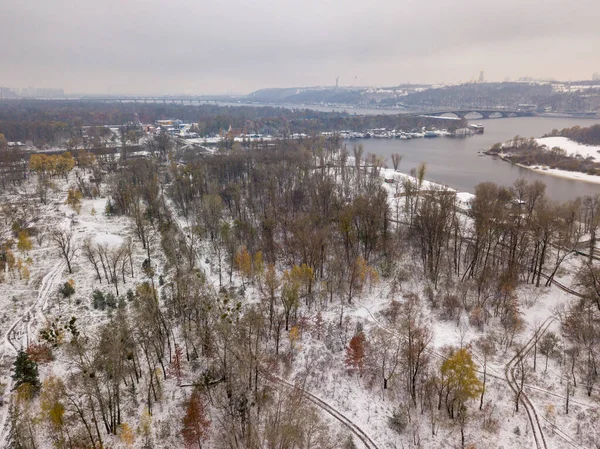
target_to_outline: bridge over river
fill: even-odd
[[[430,112],[421,115],[433,117],[439,117],[447,115],[453,115],[458,118],[466,118],[467,115],[471,115],[478,114],[481,119],[497,118],[520,117],[533,116],[536,114],[532,111],[522,110],[494,109],[484,109],[477,108],[473,109],[447,109]],[[477,119],[477,116],[472,118]]]

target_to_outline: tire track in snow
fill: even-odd
[[[364,444],[367,449],[379,449],[376,443],[369,437],[367,433],[352,421],[332,406],[313,394],[303,388],[272,375],[268,375],[261,373],[262,376],[275,383],[298,391],[309,401],[329,414],[347,428]]]
[[[549,420],[542,416],[542,418],[554,431],[554,432],[566,442],[577,448],[581,447],[577,441]],[[353,309],[363,308],[367,312],[371,320],[380,328],[389,334],[396,338],[401,338],[395,330],[391,329],[379,321],[373,314],[368,307],[358,304]],[[528,404],[533,410],[532,416],[536,422],[544,444],[543,448],[547,448],[542,428],[535,408],[524,392],[521,392],[521,397],[526,397]],[[494,365],[488,364],[488,370],[486,375],[495,379],[506,381],[512,389],[513,386],[506,375],[503,377],[494,373]],[[554,319],[553,317],[549,317],[542,325],[545,331]],[[430,349],[428,352],[435,357],[444,360],[444,356]],[[551,392],[526,384],[523,386],[551,394]],[[526,404],[526,409],[533,429],[534,425]],[[526,346],[531,344],[535,338],[535,334],[526,344]],[[517,354],[509,363],[514,363],[519,354]],[[477,370],[478,374],[483,374],[483,371]],[[586,404],[578,403],[578,405],[587,406]],[[530,346],[527,352],[531,350],[533,346]],[[534,434],[535,437],[535,429]]]
[[[19,350],[26,346],[32,331],[32,317],[36,316],[36,324],[39,322],[37,318],[46,319],[43,310],[47,304],[49,298],[49,294],[55,285],[57,280],[61,277],[66,264],[62,262],[55,265],[53,269],[45,275],[40,286],[36,300],[23,314],[14,321],[5,334],[3,343],[5,348],[3,359],[8,358],[10,353],[18,354]],[[10,425],[8,418],[10,408],[7,404],[2,410],[0,417],[0,447],[5,447]],[[5,389],[6,395],[11,393],[13,382],[12,378],[10,374]],[[21,344],[17,345],[19,340],[21,340]],[[24,318],[28,318],[26,322]]]
[[[531,350],[539,338],[543,335],[555,318],[549,316],[534,333],[528,341],[506,365],[505,370],[505,378],[511,389],[516,395],[519,394],[519,389],[515,374],[515,370],[517,363],[521,361]],[[536,446],[539,449],[547,449],[547,445],[539,419],[535,408],[523,390],[521,390],[519,400],[525,409],[530,422]]]

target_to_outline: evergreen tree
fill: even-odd
[[[20,349],[14,364],[14,373],[12,377],[15,382],[14,388],[15,389],[24,384],[30,384],[36,392],[40,389],[40,384],[37,363],[29,358],[28,354],[24,351]]]

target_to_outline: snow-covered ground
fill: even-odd
[[[357,296],[351,305],[344,305],[343,313],[347,318],[339,331],[337,325],[342,308],[340,300],[321,309],[325,329],[331,322],[336,345],[328,345],[324,336],[317,337],[314,326],[308,326],[292,354],[294,362],[291,374],[277,373],[291,381],[297,376],[308,374],[305,389],[325,401],[363,429],[381,449],[417,447],[436,448],[459,447],[460,433],[457,426],[445,425],[449,422],[440,415],[437,435],[432,435],[427,414],[413,408],[410,424],[404,434],[398,434],[389,428],[389,417],[406,399],[399,395],[401,379],[390,379],[390,390],[384,392],[381,383],[347,372],[344,364],[345,348],[357,325],[361,325],[368,338],[377,330],[382,330],[392,339],[399,338],[399,329],[392,329],[382,314],[393,300],[402,302],[409,293],[422,294],[425,284],[424,279],[415,276],[396,290],[386,278]],[[73,274],[67,273],[60,256],[47,238],[27,253],[16,255],[32,258],[30,281],[13,276],[0,285],[1,329],[4,336],[15,322],[29,310],[37,310],[44,315],[27,322],[28,337],[35,338],[44,318],[76,316],[78,324],[86,334],[108,319],[108,313],[91,308],[91,294],[94,289],[114,292],[113,287],[99,282],[91,266],[80,253],[75,261]],[[540,355],[537,371],[528,377],[525,391],[541,419],[548,448],[589,447],[588,437],[598,431],[595,426],[600,416],[597,397],[588,398],[580,387],[571,399],[570,415],[564,413],[565,388],[562,381],[561,367],[556,360],[550,360],[548,372],[544,374]],[[514,413],[514,396],[505,378],[505,365],[514,355],[514,348],[498,351],[489,363],[486,399],[493,403],[493,418],[499,423],[497,434],[481,428],[482,412],[477,410],[477,403],[470,404],[471,419],[466,427],[467,441],[479,448],[528,448],[534,445],[528,418],[524,412]],[[108,217],[104,214],[106,198],[83,201],[81,213],[74,218],[72,226],[78,244],[88,239],[112,248],[135,236],[128,217]],[[574,299],[555,286],[540,288],[522,286],[517,291],[525,329],[516,337],[517,345],[526,344],[539,324]],[[484,334],[471,326],[466,315],[454,320],[443,320],[438,312],[423,305],[433,335],[430,357],[433,370],[442,358],[442,348],[449,346],[469,345]],[[44,226],[49,229],[71,219],[73,212],[63,204],[68,183],[59,183],[49,205],[40,208]],[[169,381],[165,383],[165,400],[156,406],[154,420],[169,423],[169,417],[181,415],[180,401],[186,393]],[[396,189],[408,175],[384,168],[381,181],[388,192],[390,204],[396,205]],[[140,268],[146,255],[140,244],[136,242],[134,252],[135,275],[127,278],[123,291],[147,279]],[[203,247],[199,250],[198,264],[214,286],[218,285],[218,272],[208,250]],[[5,341],[0,366],[1,381],[10,385],[8,374],[15,354],[9,341]],[[572,286],[572,273],[580,262],[575,259],[567,262],[557,277],[566,286]],[[76,294],[68,300],[59,300],[57,287],[71,278],[74,282]],[[68,369],[59,361],[39,370],[42,377],[50,372],[63,373]],[[255,303],[260,293],[251,285],[244,290],[247,303]],[[301,313],[309,324],[315,322],[317,310],[302,309]],[[160,248],[156,247],[153,257],[157,264],[157,274],[161,272],[163,263]],[[182,231],[190,225],[181,217],[174,217]],[[458,200],[468,203],[473,195],[460,192]],[[186,363],[185,380],[192,381],[194,373]],[[170,440],[157,442],[157,447],[174,447]],[[115,437],[108,441],[112,447],[122,447]],[[425,180],[422,189],[440,187]],[[481,357],[473,346],[475,359],[480,366]],[[6,418],[7,406],[0,410],[0,418]],[[559,332],[557,321],[548,329]],[[234,274],[234,284],[240,286],[240,278]],[[284,340],[281,347],[290,347],[289,339]],[[384,179],[395,179],[395,184],[386,183]],[[174,209],[172,202],[166,201],[169,208]],[[407,267],[417,273],[419,268]],[[333,427],[337,423],[327,418]],[[142,447],[140,438],[136,447]]]
[[[536,139],[537,143],[545,146],[549,149],[556,147],[558,147],[566,151],[567,155],[579,155],[584,158],[591,157],[600,162],[600,146],[594,146],[581,144],[566,137],[556,136],[558,137],[545,137]]]
[[[585,173],[556,169],[546,168],[542,168],[534,166],[528,166],[521,164],[514,164],[516,165],[539,173],[569,179],[593,183],[600,184],[600,176],[594,175],[590,175]]]
[[[581,144],[564,137],[547,137],[535,139],[538,144],[546,146],[548,150],[558,147],[566,151],[567,155],[577,156],[578,155],[584,158],[591,157],[600,162],[600,146],[590,146]],[[521,167],[543,174],[587,182],[600,184],[600,176],[577,172],[538,166],[528,166],[520,164],[515,164]],[[505,156],[501,154],[500,157]]]
[[[12,386],[10,374],[16,351],[39,340],[39,330],[55,319],[60,322],[76,316],[76,325],[83,335],[93,336],[96,328],[110,319],[110,311],[95,310],[92,306],[92,291],[96,289],[116,294],[114,286],[98,280],[94,270],[81,251],[81,244],[88,239],[111,250],[135,235],[130,217],[105,215],[106,197],[83,199],[79,215],[64,203],[76,174],[71,173],[68,180],[54,179],[54,188],[48,192],[49,202],[44,206],[30,196],[32,185],[25,183],[7,198],[30,198],[36,210],[36,222],[32,225],[44,235],[40,243],[32,237],[33,247],[30,251],[20,251],[14,247],[15,258],[28,259],[29,278],[15,272],[4,273],[4,282],[0,282],[0,332],[3,337],[0,359],[0,384],[4,385],[6,399]],[[78,250],[72,263],[73,273],[67,271],[65,262],[49,235],[52,229],[69,227],[73,233],[73,241]],[[133,278],[128,272],[124,286],[120,279],[119,294],[123,297],[128,289],[135,290],[135,286],[148,279],[140,267],[148,254],[136,240],[133,247]],[[66,376],[70,368],[64,364],[65,358],[61,353],[61,348],[55,350],[56,361],[39,366],[41,380],[51,373]],[[7,428],[8,405],[0,406],[0,447],[4,447]],[[154,244],[153,263],[157,274],[162,273],[164,257],[158,246]],[[62,298],[57,289],[67,281],[72,281],[76,293],[68,299]]]

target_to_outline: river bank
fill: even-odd
[[[485,121],[485,133],[464,139],[451,139],[447,138],[402,140],[398,139],[359,139],[345,142],[350,152],[354,145],[363,145],[365,155],[371,153],[383,157],[390,166],[392,153],[403,156],[399,166],[399,171],[408,172],[423,162],[426,164],[426,179],[452,188],[460,192],[474,192],[476,185],[482,182],[493,182],[500,185],[509,186],[519,179],[524,179],[530,182],[538,180],[543,182],[547,185],[546,193],[551,200],[563,201],[598,193],[598,184],[587,182],[577,179],[555,176],[510,164],[496,158],[487,157],[480,153],[490,148],[496,143],[508,141],[517,135],[536,138],[557,129],[569,128],[576,125],[587,126],[600,122],[600,120],[584,119],[564,119],[532,117],[518,118],[491,119]]]
[[[596,184],[600,184],[600,177],[598,173],[600,154],[600,146],[584,145],[564,137],[545,137],[534,139],[516,138],[508,141],[501,145],[496,145],[482,153],[491,156],[497,156],[502,160],[517,166],[543,174]]]
[[[584,182],[592,184],[600,184],[600,176],[577,172],[572,172],[564,170],[535,166],[529,166],[515,162],[510,159],[510,155],[504,154],[487,154],[492,157],[496,157],[509,164],[541,174],[560,178]]]

